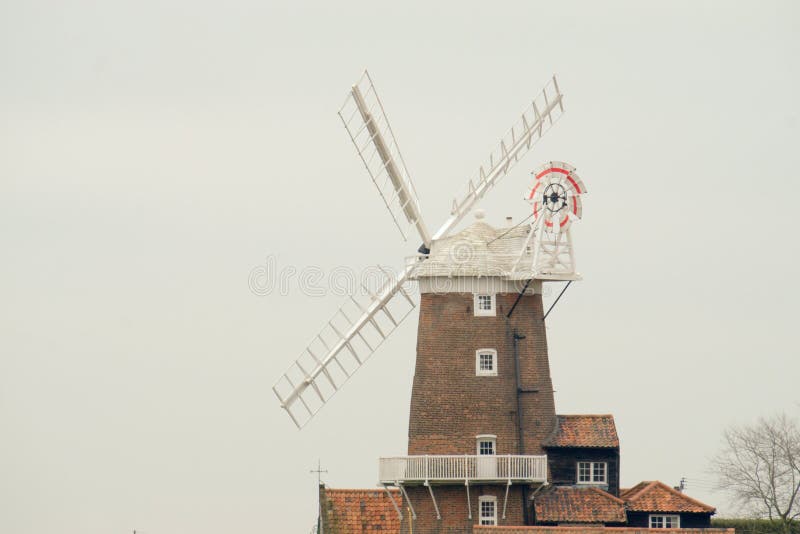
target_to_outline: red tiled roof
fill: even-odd
[[[400,533],[400,520],[387,492],[383,490],[349,489],[333,489],[321,487],[324,511],[325,524],[331,531],[353,533],[353,534],[379,531],[385,533]],[[402,510],[402,496],[398,489],[390,490],[395,502]]]
[[[590,447],[613,448],[619,447],[619,441],[614,422],[613,415],[557,415],[556,426],[553,432],[542,444],[546,447]]]
[[[683,512],[714,513],[716,509],[690,497],[659,481],[645,482],[638,484],[620,496],[626,503],[628,510],[646,512]]]
[[[619,493],[619,497],[624,500],[625,500],[628,495],[631,495],[639,491],[651,483],[649,481],[645,481],[640,483],[630,488],[620,488]]]
[[[551,490],[535,497],[534,504],[537,521],[550,522],[560,522],[617,523],[626,523],[626,515],[624,502],[608,493],[595,487],[582,488],[570,487],[553,487]]]
[[[629,492],[631,488],[619,488],[619,497],[622,498],[623,498],[624,495]]]

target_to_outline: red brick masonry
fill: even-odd
[[[651,534],[662,531],[667,534],[735,534],[735,528],[702,528],[694,529],[690,528],[678,529],[656,529],[621,527],[586,526],[566,527],[525,526],[474,526],[474,534]]]

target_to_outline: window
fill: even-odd
[[[496,451],[496,435],[476,435],[477,445],[476,472],[476,479],[493,480],[498,478],[498,473]]]
[[[496,316],[495,303],[495,294],[475,294],[474,301],[474,312],[475,316]]]
[[[478,435],[477,438],[477,454],[482,456],[485,455],[496,455],[496,435]]]
[[[578,463],[577,470],[577,482],[580,484],[607,484],[607,462],[587,462],[583,461]]]
[[[479,525],[497,525],[497,498],[493,496],[481,496],[479,499]]]
[[[680,528],[680,515],[674,515],[651,514],[649,517],[649,528]]]
[[[479,349],[476,353],[476,376],[497,376],[497,351],[493,349]]]

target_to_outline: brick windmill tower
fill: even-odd
[[[366,72],[351,91],[339,113],[371,177],[404,238],[414,226],[423,243],[398,276],[389,275],[378,289],[365,288],[364,294],[352,295],[272,389],[298,428],[305,425],[417,305],[406,284],[417,281],[421,297],[415,373],[412,391],[407,456],[379,459],[379,481],[385,488],[398,487],[403,498],[403,507],[392,501],[403,521],[402,532],[466,532],[476,524],[522,525],[529,522],[530,496],[547,482],[547,461],[541,445],[553,431],[556,420],[544,325],[542,285],[549,281],[578,280],[569,229],[571,222],[581,216],[581,195],[586,190],[572,166],[552,161],[535,172],[528,198],[533,207],[529,222],[497,229],[486,223],[476,205],[563,113],[562,96],[554,77],[533,101],[467,187],[466,195],[454,201],[451,213],[438,231],[430,233],[422,218],[416,193],[370,76]],[[477,219],[457,234],[453,230],[472,212]]]

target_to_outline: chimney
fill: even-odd
[[[511,216],[507,216],[506,218],[506,222],[507,226],[512,226],[513,224],[513,217]]]

